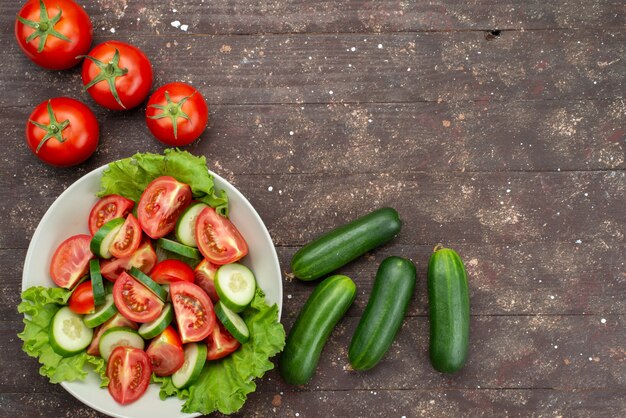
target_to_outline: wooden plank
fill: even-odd
[[[210,108],[210,126],[199,141],[187,148],[193,153],[207,155],[213,167],[232,174],[331,173],[422,171],[437,172],[460,171],[553,171],[626,169],[623,144],[626,139],[625,108],[624,100],[606,101],[578,101],[486,102],[338,105],[259,105],[243,106],[217,105]],[[122,115],[95,108],[101,127],[101,144],[97,154],[87,165],[92,166],[131,154],[137,150],[161,152],[162,147],[147,131],[142,110]],[[31,107],[19,107],[3,113],[0,120],[8,136],[16,138],[17,148],[3,163],[7,171],[15,173],[25,169],[40,172],[57,172],[40,165],[21,140]]]
[[[299,174],[289,175],[231,175],[219,171],[246,196],[262,217],[277,246],[300,246],[335,226],[340,225],[381,206],[395,206],[405,223],[395,242],[399,244],[431,246],[439,242],[454,244],[503,244],[514,245],[521,241],[546,245],[559,242],[580,243],[594,242],[610,244],[624,242],[622,227],[626,222],[626,213],[623,206],[626,193],[626,171],[582,172],[450,173],[446,175],[425,173],[328,174],[323,176]],[[8,215],[0,219],[0,228],[10,233],[0,236],[0,248],[26,248],[36,225],[46,209],[64,189],[84,172],[58,171],[55,183],[32,168],[24,171],[24,177],[0,178],[0,211]],[[20,188],[20,202],[15,204],[15,191]]]
[[[548,389],[526,390],[506,390],[476,389],[454,390],[445,389],[436,391],[410,390],[345,391],[319,391],[313,392],[301,391],[277,392],[273,394],[254,392],[242,409],[231,417],[254,417],[287,416],[305,418],[319,416],[321,410],[329,416],[393,416],[402,417],[465,416],[489,416],[506,414],[515,417],[533,416],[602,417],[615,417],[620,415],[626,407],[622,391],[618,389],[585,391],[557,391]],[[9,393],[0,395],[0,402],[8,416],[22,416],[48,418],[50,409],[69,416],[92,417],[106,417],[74,400],[68,393],[54,391],[28,394]]]
[[[626,249],[624,244],[613,243],[610,247],[599,242],[582,244],[560,243],[543,246],[522,243],[510,246],[458,244],[453,246],[464,259],[469,275],[472,314],[480,316],[491,315],[554,315],[558,314],[613,315],[626,315],[626,301],[622,296],[626,293],[625,270],[622,257]],[[432,246],[403,245],[392,243],[368,254],[338,271],[351,277],[357,283],[357,298],[347,316],[360,316],[367,302],[378,266],[385,257],[396,255],[412,259],[417,264],[418,274],[416,291],[408,312],[410,316],[427,315],[426,269]],[[20,321],[21,317],[14,308],[20,303],[21,272],[26,250],[0,250],[0,258],[6,261],[8,267],[0,271],[0,319]],[[287,316],[295,316],[319,281],[309,283],[287,279],[287,274],[283,283],[284,303],[283,313]],[[290,272],[289,263],[297,247],[277,247],[281,268],[286,273]]]
[[[495,41],[487,41],[482,32],[376,34],[245,36],[115,36],[118,40],[128,41],[143,49],[154,64],[157,85],[174,80],[192,82],[206,93],[209,102],[215,104],[393,102],[448,101],[471,100],[483,102],[509,100],[566,99],[601,99],[624,98],[626,32],[581,30],[577,31],[540,31],[506,32]],[[12,36],[1,35],[0,48],[7,52],[3,84],[19,87],[0,98],[0,106],[32,106],[54,96],[65,95],[85,98],[78,69],[59,73],[36,68],[18,49]],[[95,43],[111,38],[99,35]]]
[[[428,320],[424,317],[410,317],[405,319],[403,326],[390,350],[378,366],[366,372],[351,371],[347,358],[347,349],[359,318],[352,317],[344,318],[333,332],[322,354],[317,371],[310,383],[301,389],[308,391],[328,390],[337,391],[366,390],[403,390],[426,389],[432,390],[484,388],[493,389],[518,389],[545,388],[568,390],[626,389],[626,369],[623,342],[626,337],[623,315],[606,316],[603,324],[601,316],[488,316],[472,317],[470,332],[470,355],[465,368],[454,376],[438,373],[433,369],[428,360]],[[0,347],[6,355],[1,361],[5,369],[20,370],[20,373],[7,373],[0,377],[0,392],[29,392],[34,383],[38,391],[48,385],[38,374],[37,362],[20,351],[15,335],[15,328],[20,326],[18,322],[0,322]],[[293,389],[280,378],[275,369],[259,382],[259,391],[274,393]],[[289,330],[295,318],[284,317],[285,328]]]
[[[517,29],[575,28],[623,28],[624,9],[619,1],[585,0],[543,2],[538,0],[524,2],[483,0],[468,2],[457,0],[400,2],[393,0],[382,0],[375,2],[363,0],[350,0],[343,2],[328,0],[303,1],[299,0],[283,0],[269,4],[237,0],[192,1],[188,0],[150,4],[119,0],[108,0],[96,2],[82,2],[91,17],[96,31],[100,33],[115,31],[119,33],[156,34],[168,35],[180,33],[181,29],[172,26],[172,22],[188,25],[187,32],[217,35],[228,34],[359,32],[384,32]],[[2,27],[13,27],[13,18],[22,4],[6,2],[0,6],[0,12]]]

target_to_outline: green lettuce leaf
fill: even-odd
[[[283,327],[278,320],[278,305],[268,306],[265,301],[265,296],[261,290],[257,289],[256,295],[250,306],[241,314],[250,331],[251,339],[231,355],[221,360],[208,362],[198,380],[186,389],[178,389],[173,386],[170,377],[154,377],[154,381],[161,384],[160,394],[161,400],[173,395],[186,401],[183,407],[183,412],[189,413],[196,412],[207,414],[217,411],[226,414],[234,413],[242,407],[248,394],[257,389],[253,379],[261,377],[275,365],[269,360],[283,349],[285,342],[285,333]]]
[[[101,179],[101,188],[97,196],[101,197],[111,194],[118,194],[138,202],[142,193],[151,181],[160,176],[170,176],[175,178],[179,181],[190,185],[194,199],[201,201],[215,208],[217,212],[225,216],[228,216],[228,199],[224,191],[215,191],[213,177],[209,174],[204,156],[199,157],[177,149],[166,149],[164,155],[147,153],[138,153],[131,157],[110,163],[108,167],[104,172]]]
[[[25,314],[24,323],[24,329],[18,336],[23,342],[23,349],[29,356],[38,358],[42,365],[39,371],[41,375],[48,377],[52,383],[58,383],[66,381],[84,380],[88,373],[87,365],[91,365],[101,379],[101,387],[108,386],[108,378],[106,374],[106,363],[102,358],[89,355],[85,351],[70,357],[62,357],[55,352],[49,343],[48,332],[50,325],[55,314],[63,305],[67,305],[67,301],[71,295],[71,291],[60,288],[49,288],[37,286],[25,290],[22,294],[22,301],[18,306],[18,311]]]

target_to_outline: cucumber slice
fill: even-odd
[[[101,305],[97,306],[95,312],[84,316],[83,321],[86,326],[90,328],[94,328],[97,326],[102,324],[115,315],[118,311],[114,303],[113,295],[109,293],[105,297],[105,303]]]
[[[215,287],[220,300],[229,308],[235,312],[241,312],[253,299],[256,287],[256,283],[254,275],[250,269],[243,265],[238,263],[232,263],[221,266],[217,271],[215,277]]]
[[[95,307],[101,305],[105,302],[105,292],[102,275],[101,274],[99,260],[93,258],[90,262],[90,274]]]
[[[146,339],[151,339],[163,332],[172,321],[174,317],[174,312],[171,304],[167,303],[164,307],[159,317],[152,321],[144,323],[140,326],[138,331],[140,336]]]
[[[126,220],[123,218],[115,218],[104,224],[94,235],[90,243],[90,249],[93,254],[104,259],[108,259],[112,257],[112,255],[109,250],[110,247],[114,241],[117,234]]]
[[[168,295],[166,291],[158,284],[136,267],[132,267],[130,271],[131,275],[140,282],[151,291],[160,299],[165,302]]]
[[[208,205],[199,202],[189,206],[178,219],[175,229],[175,235],[177,240],[182,244],[193,247],[197,247],[197,243],[195,234],[196,228],[196,221],[200,212],[208,206]]]
[[[220,301],[215,306],[215,312],[220,321],[226,329],[234,338],[242,344],[246,343],[249,339],[250,335],[247,325],[241,317],[226,306]]]
[[[127,327],[115,327],[109,329],[102,334],[99,345],[100,356],[107,362],[113,350],[119,346],[124,346],[137,348],[143,350],[145,345],[143,338],[134,329]]]
[[[165,250],[169,251],[190,259],[194,259],[201,260],[202,256],[199,250],[195,248],[179,243],[175,241],[163,238],[157,239],[157,245]]]
[[[184,262],[190,266],[193,270],[201,261],[201,259],[195,258],[189,258],[170,251],[168,251],[156,245],[155,249],[158,259],[158,261],[162,261],[166,259],[176,259]]]
[[[66,306],[60,309],[55,315],[52,321],[52,325],[49,329],[49,342],[55,352],[64,357],[72,356],[84,350],[90,343],[93,336],[93,330],[85,326],[80,315],[73,312]]]
[[[174,386],[180,389],[185,387],[191,384],[198,378],[202,371],[207,358],[207,348],[206,344],[200,343],[190,343],[185,344],[184,353],[184,363],[172,376],[172,382]]]

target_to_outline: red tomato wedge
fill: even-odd
[[[169,284],[175,281],[185,281],[193,283],[195,277],[194,272],[189,265],[182,261],[174,259],[167,259],[158,263],[151,272],[150,277],[156,282],[160,284]]]
[[[171,375],[181,367],[184,362],[184,353],[181,340],[177,333],[172,326],[168,326],[160,335],[153,339],[146,351],[151,362],[153,372],[158,376],[167,376]]]
[[[213,303],[215,303],[220,299],[215,288],[214,280],[215,274],[219,266],[212,263],[205,259],[195,268],[195,283],[205,291],[209,296]]]
[[[109,249],[111,253],[114,257],[121,258],[127,257],[133,254],[138,248],[140,244],[142,236],[142,230],[137,220],[133,214],[129,213],[124,223],[115,238]]]
[[[77,286],[72,293],[68,301],[68,304],[71,311],[78,314],[86,314],[94,312],[95,306],[91,281],[85,281]]]
[[[94,235],[100,227],[110,220],[124,217],[131,211],[135,203],[131,200],[118,195],[109,195],[98,200],[91,210],[89,217],[89,230],[92,236]]]
[[[217,326],[215,326],[212,333],[207,337],[205,341],[207,345],[207,360],[216,360],[224,357],[234,352],[239,348],[240,344],[223,326],[218,320],[217,322]]]
[[[109,392],[115,401],[123,405],[131,403],[140,398],[145,392],[150,382],[151,374],[151,365],[149,357],[143,350],[131,347],[123,346],[119,346],[113,350],[108,362],[106,373],[110,380],[108,387]]]
[[[118,311],[113,317],[108,320],[103,324],[95,329],[91,344],[89,346],[87,349],[88,354],[96,356],[100,356],[99,345],[100,338],[106,330],[115,327],[128,327],[137,330],[139,326],[134,322],[129,320],[122,315]]]
[[[190,186],[184,183],[179,182],[172,177],[166,176],[162,176],[157,178],[150,183],[143,192],[138,205],[138,219],[142,229],[149,236],[154,239],[160,238],[171,232],[174,228],[179,216],[191,202],[192,198],[192,194]]]
[[[129,257],[114,259],[116,258],[101,261],[101,274],[110,281],[115,282],[121,273],[125,271],[129,271],[132,267],[135,267],[148,275],[157,263],[157,255],[148,239],[145,239],[140,245],[138,249]]]
[[[170,295],[174,309],[179,332],[183,343],[202,341],[212,332],[216,322],[216,318],[212,302],[206,293],[198,286],[192,283],[184,281],[178,281],[170,283]]]
[[[93,255],[90,250],[91,237],[88,235],[80,234],[71,237],[62,242],[56,250],[52,258],[50,269],[50,274],[53,281],[60,287],[68,289],[72,289],[80,279],[87,273],[89,266],[89,262]]]
[[[211,207],[206,207],[198,216],[196,224],[196,238],[199,250],[206,259],[211,262],[218,265],[222,265],[234,262],[245,256],[248,252],[248,247],[246,241],[238,230],[229,219],[220,215]]]
[[[115,304],[118,310],[123,316],[132,321],[143,323],[151,321],[157,318],[160,314],[163,308],[164,304],[154,293],[127,273],[123,272],[117,279],[113,288],[113,296]]]

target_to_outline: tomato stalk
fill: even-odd
[[[122,68],[119,66],[120,54],[118,49],[116,49],[113,57],[108,64],[88,55],[76,57],[79,58],[85,58],[90,60],[100,69],[100,73],[87,84],[83,87],[87,90],[96,84],[102,81],[106,81],[108,84],[111,92],[116,101],[122,108],[126,109],[126,106],[122,103],[115,86],[115,81],[118,77],[125,76],[128,72],[128,68]]]
[[[16,16],[18,20],[25,25],[36,30],[25,39],[27,43],[39,37],[38,53],[41,53],[44,49],[48,36],[51,35],[67,42],[71,42],[71,40],[64,35],[54,29],[54,27],[60,20],[62,16],[62,11],[59,7],[59,13],[51,19],[50,18],[43,0],[40,0],[40,21],[35,21],[26,19],[20,16]]]
[[[148,106],[164,111],[160,114],[148,117],[152,119],[159,119],[169,117],[173,126],[174,134],[175,139],[178,139],[177,134],[178,118],[180,117],[185,119],[192,124],[193,123],[189,116],[182,109],[183,105],[192,97],[195,95],[195,92],[192,94],[183,98],[178,102],[174,102],[172,101],[168,91],[165,91],[166,105],[161,105],[155,104]]]
[[[57,140],[62,143],[66,140],[62,135],[62,131],[70,125],[70,121],[66,120],[61,122],[58,122],[52,108],[51,101],[50,99],[47,104],[47,109],[49,117],[49,121],[48,125],[42,124],[30,119],[29,118],[29,122],[43,130],[47,132],[46,133],[39,143],[35,152],[37,154],[41,148],[49,139],[54,137]]]

